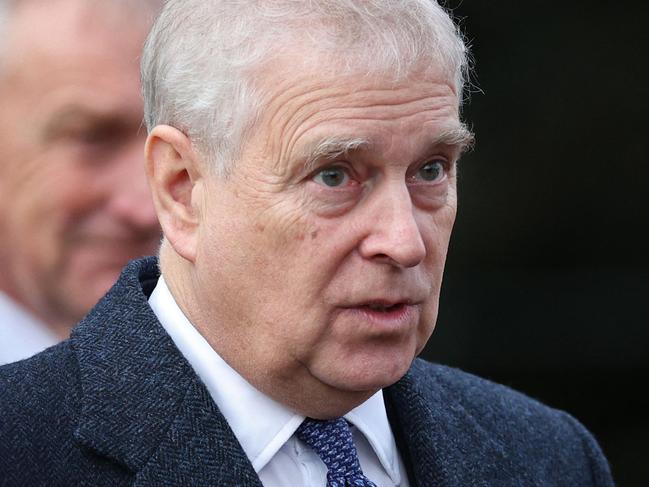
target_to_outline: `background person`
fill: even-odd
[[[0,303],[0,364],[22,359],[67,337],[70,329],[112,285],[127,260],[154,252],[159,238],[159,229],[142,168],[142,151],[146,133],[141,127],[142,107],[138,75],[138,61],[146,33],[160,2],[133,0],[98,2],[83,0],[1,0],[0,5],[0,119]]]

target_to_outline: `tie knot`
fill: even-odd
[[[327,487],[343,487],[347,485],[362,487],[374,487],[376,486],[363,475],[349,425],[343,417],[330,420],[318,420],[307,418],[300,426],[296,432],[297,437],[313,449],[327,467],[328,471],[327,477],[328,481]]]

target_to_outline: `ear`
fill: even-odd
[[[198,189],[202,183],[203,162],[194,150],[187,136],[175,128],[165,125],[160,125],[153,128],[148,137],[145,146],[145,166],[154,204],[164,235],[177,254],[194,263],[196,255],[200,204],[198,200],[202,192]]]

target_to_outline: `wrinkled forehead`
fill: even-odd
[[[291,60],[287,58],[277,61],[256,79],[263,88],[263,98],[256,126],[248,142],[250,150],[258,150],[267,155],[272,154],[278,171],[290,170],[293,162],[308,166],[314,161],[353,151],[397,160],[400,156],[409,158],[408,154],[398,152],[424,153],[428,148],[443,145],[452,146],[453,155],[458,155],[471,144],[472,136],[459,119],[459,102],[451,77],[434,65],[417,66],[409,73],[396,76],[390,71],[359,69],[351,69],[347,66],[340,67],[337,59],[311,57],[300,64],[300,69],[291,69]]]
[[[354,64],[342,54],[315,51],[303,46],[262,66],[255,77],[255,88],[260,98],[260,120],[275,112],[291,110],[316,116],[320,112],[343,106],[367,107],[367,116],[379,117],[393,105],[406,105],[420,98],[431,98],[433,103],[443,95],[446,104],[452,107],[458,116],[460,101],[453,76],[442,66],[426,59],[412,66],[408,71],[397,72],[380,64],[364,63]]]
[[[441,98],[452,112],[451,117],[459,120],[459,109],[460,101],[453,72],[432,56],[422,57],[398,69],[388,62],[358,53],[333,49],[327,50],[318,47],[308,37],[290,47],[276,53],[273,58],[255,67],[249,79],[253,80],[252,91],[256,93],[258,101],[258,111],[254,119],[258,128],[267,129],[276,123],[290,123],[289,118],[311,118],[314,122],[326,112],[346,106],[362,110],[364,116],[379,118],[397,105],[403,105],[405,110],[419,99],[429,98],[428,103],[436,104]]]

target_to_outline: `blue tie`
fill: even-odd
[[[324,421],[307,418],[296,431],[297,437],[311,447],[324,463],[328,470],[326,487],[377,487],[374,483],[366,478],[362,472],[348,423],[344,418],[340,418]]]

